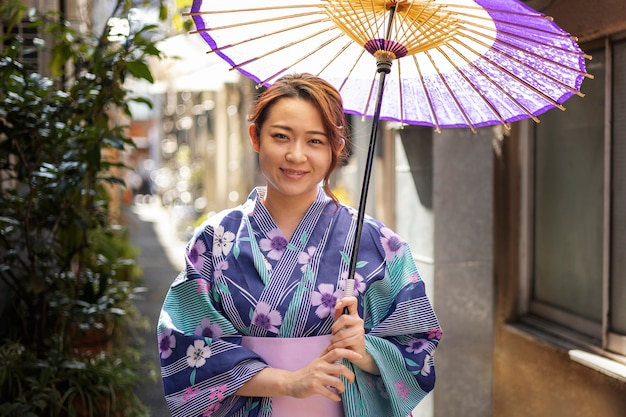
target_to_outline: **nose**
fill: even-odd
[[[286,160],[293,163],[297,163],[302,162],[306,159],[306,155],[304,150],[303,145],[298,142],[294,142],[290,147],[287,152],[285,156]]]

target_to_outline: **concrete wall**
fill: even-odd
[[[435,357],[438,382],[434,391],[413,413],[420,417],[481,417],[491,415],[493,372],[494,307],[492,243],[493,167],[492,128],[484,129],[475,134],[464,129],[445,130],[439,134],[428,128],[409,126],[397,132],[399,137],[396,160],[397,230],[408,240],[445,334]]]
[[[437,313],[443,329],[444,336],[436,357],[438,377],[435,399],[435,417],[485,417],[491,415],[493,365],[494,311],[492,240],[493,228],[493,183],[492,179],[493,161],[492,143],[493,129],[480,129],[476,135],[462,129],[446,130],[434,137],[434,231],[435,299]]]

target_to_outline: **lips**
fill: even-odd
[[[300,170],[286,169],[283,168],[281,169],[284,174],[291,177],[300,177],[306,174],[308,172]]]

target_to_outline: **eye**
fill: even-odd
[[[287,140],[288,138],[288,136],[282,133],[275,133],[271,136],[274,138],[278,140]]]
[[[320,138],[313,138],[308,141],[313,144],[323,145],[327,142],[324,139]]]

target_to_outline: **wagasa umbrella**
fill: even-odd
[[[527,118],[539,121],[537,116],[552,108],[564,109],[563,103],[574,95],[583,96],[580,90],[583,79],[592,77],[585,70],[585,60],[590,58],[580,49],[575,38],[557,26],[552,19],[516,0],[194,0],[189,13],[195,23],[197,33],[207,42],[208,52],[218,54],[233,68],[251,78],[260,86],[267,86],[286,73],[309,72],[327,80],[341,92],[346,112],[373,119],[369,147],[361,193],[349,277],[354,278],[379,120],[393,120],[401,123],[431,126],[438,130],[442,128],[475,128],[496,124],[504,125]]]

